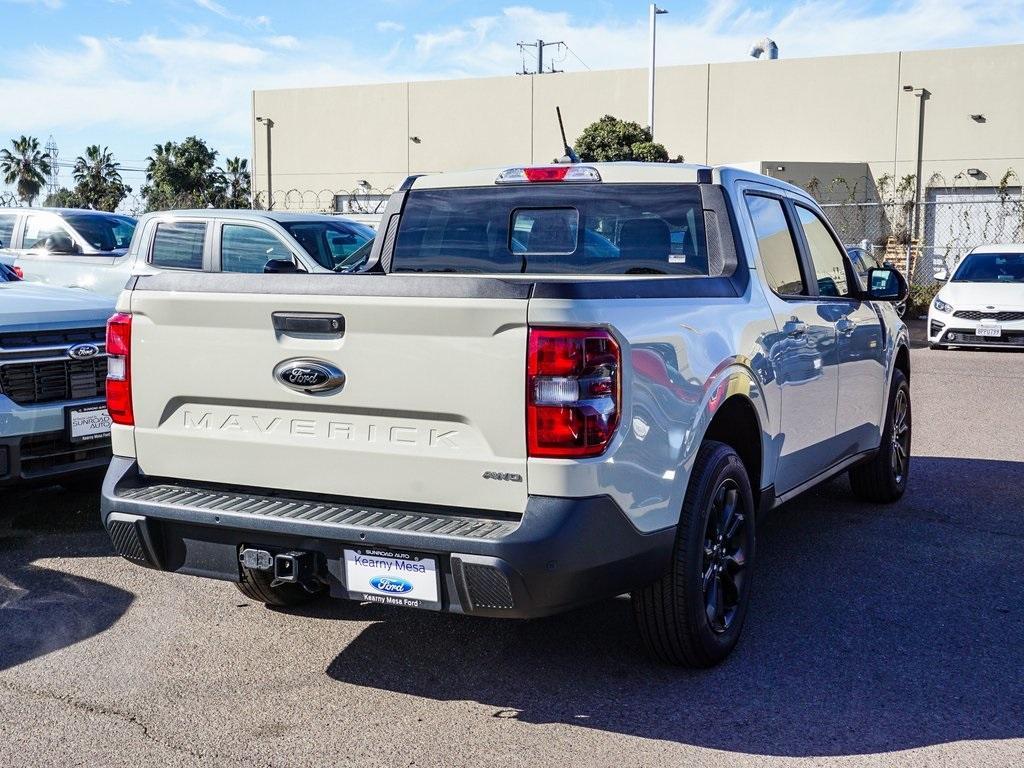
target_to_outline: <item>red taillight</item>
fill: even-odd
[[[560,166],[552,166],[530,167],[524,168],[524,174],[528,182],[546,182],[561,181],[565,178],[570,166],[566,165]]]
[[[107,365],[106,394],[108,413],[115,424],[134,426],[134,419],[131,390],[131,337],[132,315],[118,312],[108,320],[106,338]]]
[[[619,422],[621,352],[611,333],[603,329],[531,328],[529,332],[527,369],[527,435],[528,455],[532,457],[580,458],[600,455],[607,447]]]
[[[24,273],[22,268],[18,266],[11,266],[12,270],[19,279],[24,279]]]

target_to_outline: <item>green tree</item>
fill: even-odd
[[[114,161],[113,156],[107,147],[102,148],[98,145],[89,145],[85,151],[85,155],[77,158],[74,165],[73,177],[77,183],[73,193],[85,206],[100,210],[114,211],[131,190],[123,183],[119,170],[120,164]]]
[[[151,156],[147,159],[146,184],[142,189],[148,211],[178,208],[221,207],[224,203],[227,183],[223,173],[216,165],[217,152],[209,147],[204,141],[194,136],[190,136],[180,143],[169,141],[161,145],[156,145]]]
[[[249,208],[251,204],[251,174],[248,167],[248,159],[233,157],[225,160],[225,170],[221,172],[226,182],[224,206],[228,208]]]
[[[87,208],[89,207],[76,192],[65,187],[62,187],[54,193],[48,194],[44,201],[44,206],[48,207],[67,208]]]
[[[11,140],[13,152],[7,149],[0,150],[0,171],[6,184],[15,184],[18,198],[30,206],[40,192],[51,170],[49,154],[40,150],[38,138],[24,136]]]
[[[653,142],[650,130],[635,122],[621,120],[610,115],[606,115],[585,128],[574,144],[574,148],[581,160],[589,162],[632,161],[657,162],[669,162],[668,152],[662,144]],[[680,155],[673,161],[683,162]]]

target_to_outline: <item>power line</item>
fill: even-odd
[[[584,62],[566,43],[565,47],[568,52],[572,54],[574,58],[588,70],[591,70],[591,67]]]

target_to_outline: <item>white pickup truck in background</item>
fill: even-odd
[[[751,593],[758,514],[843,471],[862,498],[885,503],[900,498],[907,485],[911,433],[909,342],[892,303],[906,299],[906,281],[892,269],[872,269],[862,283],[818,205],[804,192],[780,181],[735,169],[669,164],[612,163],[508,168],[410,178],[391,199],[365,271],[350,275],[199,274],[180,271],[135,276],[121,295],[107,334],[114,460],[103,487],[103,520],[119,553],[141,566],[236,582],[245,594],[270,604],[294,604],[320,595],[492,617],[538,617],[630,591],[640,634],[652,655],[671,663],[706,667],[723,659],[738,641]]]

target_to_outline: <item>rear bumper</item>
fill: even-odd
[[[442,610],[483,616],[527,618],[557,613],[596,600],[625,592],[659,578],[669,566],[675,535],[674,527],[647,534],[640,533],[611,499],[603,496],[575,499],[531,496],[521,520],[482,511],[445,508],[389,508],[385,502],[360,503],[352,500],[304,498],[298,495],[163,482],[145,478],[131,459],[113,458],[102,491],[102,520],[120,554],[146,567],[232,581],[240,580],[238,553],[243,545],[278,552],[294,550],[317,553],[333,596],[347,596],[342,550],[348,547],[374,547],[438,556]]]

